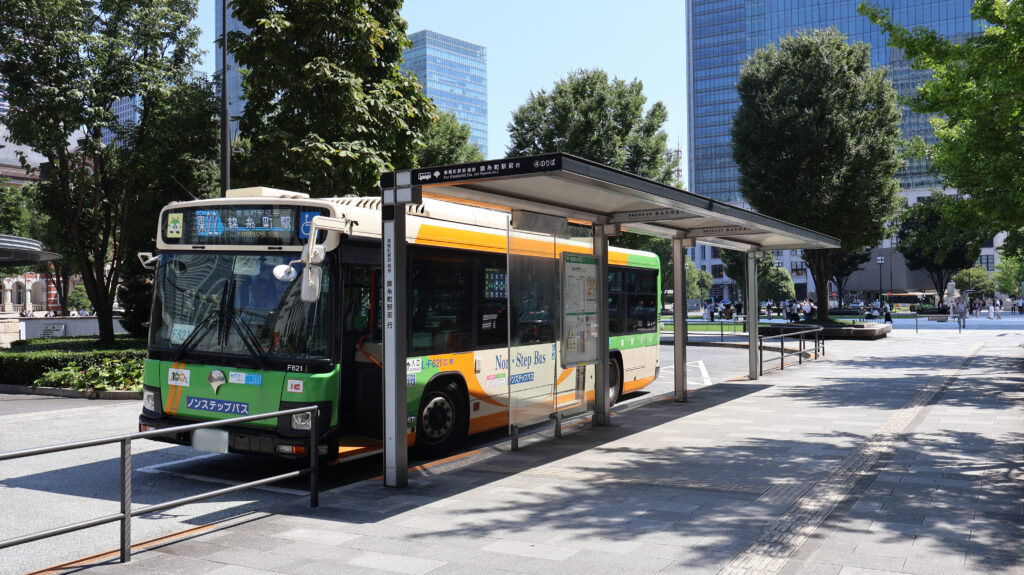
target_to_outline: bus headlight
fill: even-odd
[[[148,389],[143,388],[143,409],[157,415],[162,415],[160,395],[158,390]]]
[[[311,412],[304,412],[302,413],[292,414],[291,419],[291,428],[297,430],[311,430],[312,415]]]

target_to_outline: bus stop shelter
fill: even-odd
[[[555,153],[482,162],[390,172],[382,176],[382,228],[385,318],[383,363],[385,422],[384,436],[385,484],[390,487],[407,485],[406,359],[408,318],[399,303],[408,301],[406,228],[405,223],[406,205],[420,203],[425,195],[448,201],[489,207],[510,213],[512,229],[550,229],[568,220],[590,223],[593,231],[593,253],[597,260],[597,302],[608,301],[608,238],[629,231],[672,239],[674,268],[672,283],[677,302],[673,307],[675,401],[687,401],[686,360],[685,249],[699,243],[746,253],[747,298],[749,309],[757,310],[757,259],[770,250],[824,248],[839,248],[839,240],[820,233],[567,154]],[[609,423],[608,386],[608,361],[598,361],[595,376],[595,424],[602,425]],[[758,313],[746,313],[749,342],[749,379],[758,379],[757,335]],[[601,303],[596,307],[599,334],[596,339],[598,359],[608,356],[608,305]]]

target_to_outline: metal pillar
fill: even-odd
[[[674,302],[673,307],[674,342],[674,368],[675,402],[687,402],[687,356],[686,352],[687,334],[687,315],[686,268],[685,247],[694,247],[695,241],[683,238],[674,238],[672,255],[674,268],[673,281]]]
[[[407,353],[407,277],[406,204],[421,202],[421,188],[411,185],[411,171],[395,173],[395,188],[383,189],[382,222],[382,260],[384,288],[384,357],[383,365],[384,407],[384,485],[391,487],[405,487],[408,483],[408,468],[406,359]]]
[[[229,0],[221,0],[221,14],[222,32],[221,38],[222,44],[221,66],[222,70],[221,85],[221,116],[220,120],[221,136],[221,197],[225,197],[227,191],[230,187],[230,170],[231,152],[229,106],[228,89],[228,54],[227,31],[227,4]]]
[[[597,290],[596,297],[597,301],[598,349],[598,361],[595,367],[595,413],[594,422],[598,425],[608,425],[610,421],[609,384],[609,373],[608,308],[608,231],[603,224],[593,225],[594,235],[594,253],[597,258]]]
[[[758,349],[758,313],[759,307],[758,303],[757,276],[757,261],[764,254],[761,252],[746,252],[747,300],[744,305],[747,312],[747,323],[749,350],[749,379],[757,381],[759,364]]]

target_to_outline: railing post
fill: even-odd
[[[763,375],[763,361],[764,363],[763,354],[763,337],[759,335],[759,344],[758,348],[759,352],[759,375]]]
[[[800,333],[800,339],[798,349],[799,349],[798,356],[798,364],[802,365],[802,357],[804,349],[804,333]]]
[[[121,522],[120,545],[120,563],[126,563],[131,561],[131,530],[132,488],[132,464],[131,441],[130,437],[125,437],[121,442],[121,481],[120,510],[122,515]]]
[[[784,338],[785,334],[780,332],[780,370],[784,370],[784,358],[785,354],[784,343]]]
[[[310,478],[310,507],[318,507],[319,477],[319,432],[318,428],[319,412],[318,407],[311,411],[310,444],[310,465],[311,469]]]
[[[719,320],[720,330],[720,342],[724,343],[724,322],[720,321]]]

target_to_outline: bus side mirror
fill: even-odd
[[[321,286],[322,274],[322,268],[318,265],[308,265],[303,269],[302,276],[302,282],[300,296],[301,300],[305,302],[315,302],[319,299]]]

